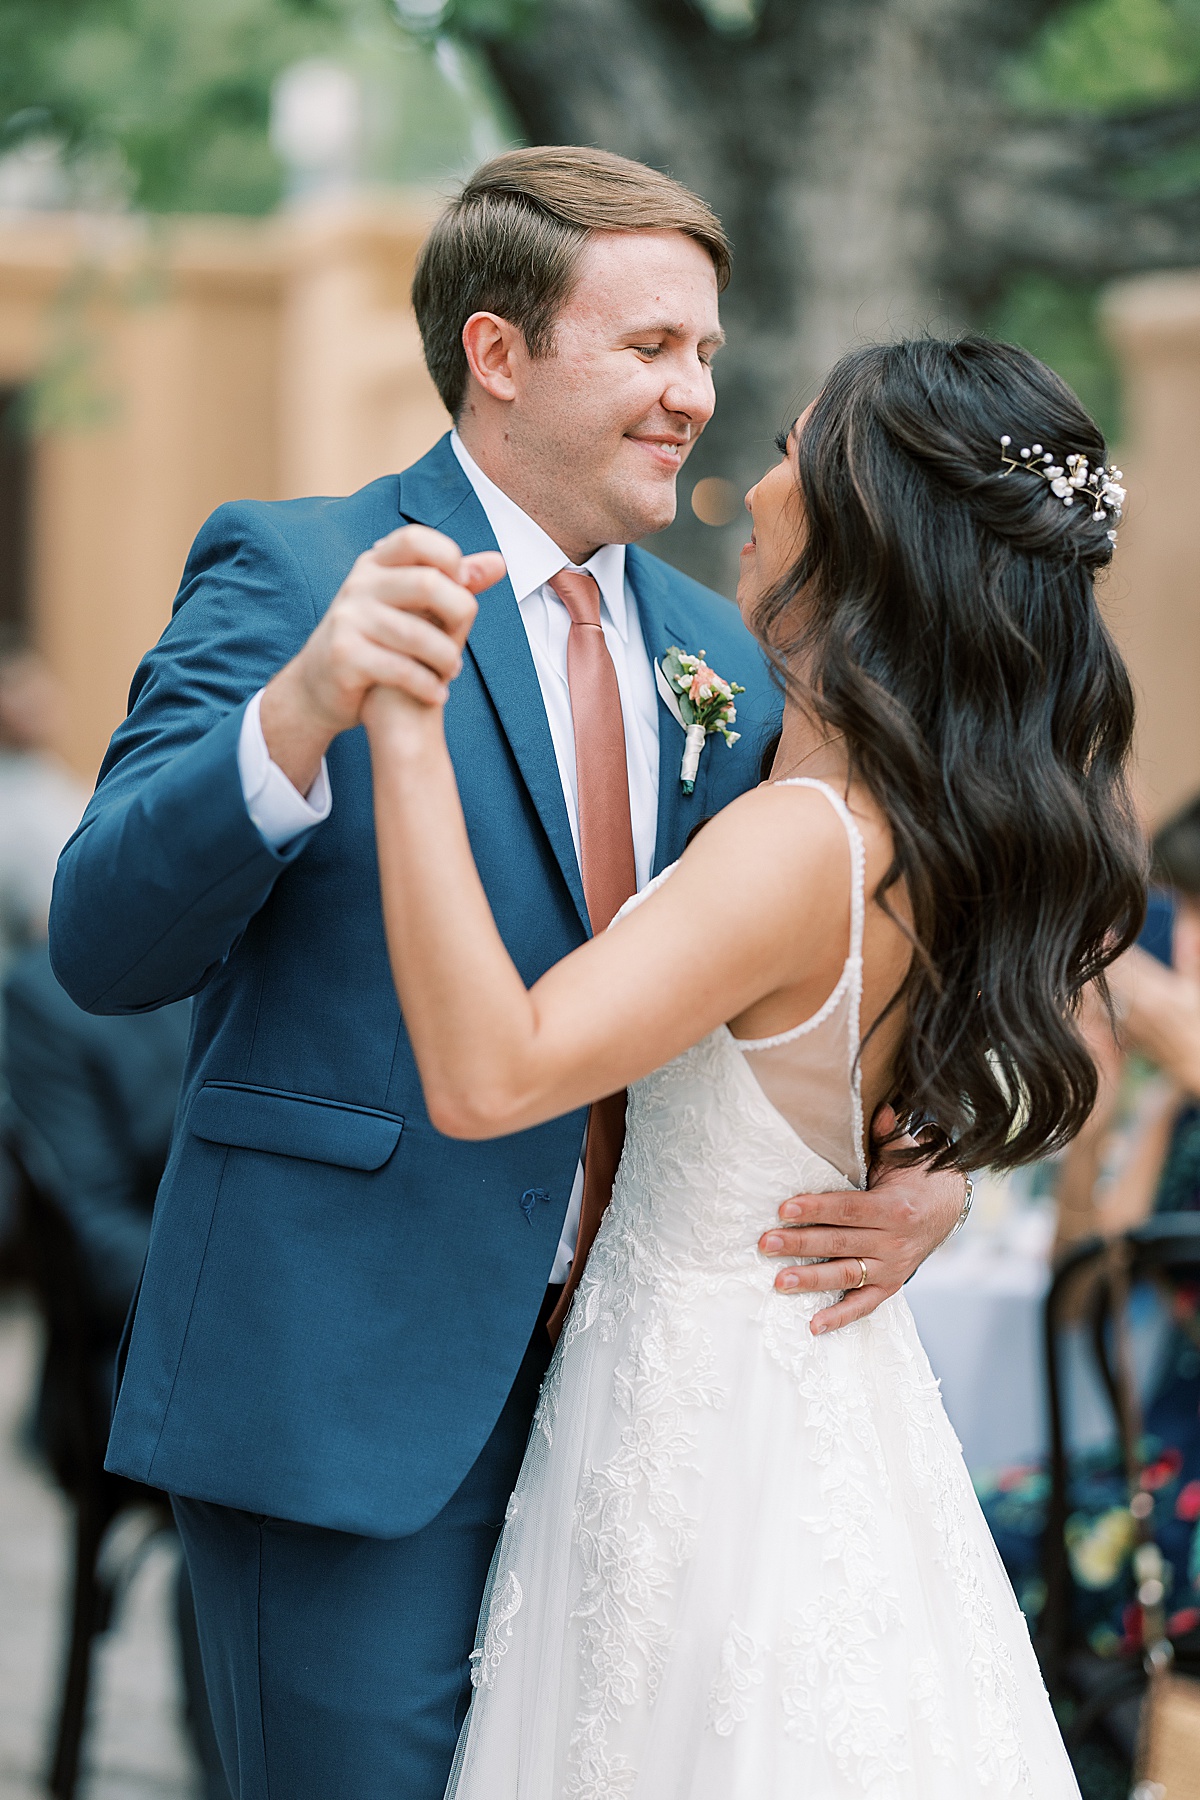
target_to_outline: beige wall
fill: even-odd
[[[1200,789],[1200,274],[1191,272],[1137,279],[1112,288],[1106,302],[1107,325],[1122,365],[1126,429],[1120,457],[1130,497],[1106,591],[1107,609],[1130,666],[1139,700],[1138,787],[1147,819],[1154,824]]]
[[[405,213],[339,209],[302,215],[286,231],[288,274],[281,316],[280,481],[283,494],[351,492],[381,474],[407,466],[441,436],[450,423],[425,368],[409,295],[416,254],[433,214],[415,208]]]
[[[132,669],[165,624],[189,544],[208,512],[228,498],[347,492],[411,461],[434,442],[448,422],[424,368],[407,298],[413,262],[430,216],[421,204],[398,202],[260,221],[171,221],[152,231],[138,221],[45,216],[0,220],[0,383],[35,381],[42,421],[35,443],[32,535],[34,635],[67,687],[69,727],[63,750],[82,775],[93,776],[111,731],[122,715]]]

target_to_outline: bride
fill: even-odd
[[[391,960],[434,1124],[449,1135],[482,1139],[522,1129],[628,1086],[628,1132],[615,1190],[553,1360],[497,1553],[474,1659],[475,1692],[448,1792],[456,1800],[962,1800],[971,1795],[1078,1795],[1033,1654],[902,1295],[837,1333],[818,1332],[830,1295],[782,1296],[756,1241],[786,1195],[864,1185],[864,1122],[884,1101],[937,1118],[942,1165],[1011,1167],[1063,1144],[1088,1116],[1096,1080],[1073,1018],[1079,995],[1137,931],[1143,863],[1123,781],[1133,719],[1129,684],[1092,596],[1123,498],[1097,428],[1058,379],[1024,351],[969,337],[859,349],[844,358],[781,446],[784,458],[754,487],[737,601],[786,685],[785,723],[764,785],[725,809],[611,927],[526,989],[499,937],[474,868],[439,712],[378,689],[368,706],[384,908]]]

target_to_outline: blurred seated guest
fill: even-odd
[[[1138,944],[1109,970],[1109,983],[1120,1026],[1119,1043],[1114,1039],[1104,1007],[1094,1001],[1086,1027],[1101,1078],[1101,1094],[1088,1125],[1068,1153],[1058,1191],[1059,1215],[1056,1250],[1097,1231],[1113,1233],[1135,1224],[1151,1211],[1191,1210],[1190,1196],[1200,1184],[1200,800],[1198,796],[1162,827],[1153,842],[1153,868],[1161,896],[1171,901],[1164,959],[1161,927],[1150,920]],[[1128,1112],[1131,1086],[1139,1100],[1129,1153],[1114,1181],[1100,1181],[1102,1154],[1123,1109]],[[1156,1082],[1137,1081],[1148,1063],[1160,1073]],[[1129,1056],[1134,1057],[1133,1081],[1129,1081]],[[1178,1204],[1172,1199],[1171,1186],[1179,1187]]]
[[[54,1199],[72,1229],[96,1308],[109,1328],[114,1351],[142,1269],[154,1200],[170,1144],[190,1021],[190,1001],[151,1012],[119,1016],[90,1015],[77,1008],[55,980],[45,945],[19,955],[11,965],[3,990],[7,1024],[4,1062],[17,1138],[31,1175]]]
[[[1126,1231],[1150,1213],[1200,1211],[1200,796],[1162,827],[1153,844],[1155,876],[1175,900],[1169,967],[1144,947],[1130,949],[1108,972],[1120,1034],[1115,1039],[1104,1009],[1096,1003],[1087,1027],[1101,1077],[1100,1099],[1088,1125],[1066,1154],[1059,1189],[1059,1251],[1082,1237]],[[1168,1631],[1179,1641],[1200,1632],[1200,1287],[1174,1284],[1170,1293],[1170,1334],[1144,1409],[1145,1484],[1155,1491],[1155,1537],[1170,1566]],[[1077,1614],[1095,1652],[1111,1655],[1131,1649],[1133,1528],[1118,1446],[1073,1457],[1068,1545],[1077,1594]],[[981,1492],[990,1525],[1024,1608],[1033,1619],[1040,1610],[1040,1543],[1049,1485],[1045,1470],[1037,1466],[1005,1471]],[[1122,1165],[1110,1181],[1101,1179],[1112,1136],[1124,1123],[1129,1140]],[[1148,1063],[1158,1071],[1158,1079],[1146,1081]]]
[[[14,953],[45,938],[51,890],[58,855],[78,824],[88,797],[86,787],[51,753],[60,725],[60,697],[56,682],[40,658],[29,649],[0,650],[0,981]]]
[[[95,1405],[103,1420],[96,1441],[103,1445],[111,1399],[113,1369],[122,1327],[141,1274],[155,1196],[168,1156],[190,1022],[190,1001],[135,1015],[97,1016],[80,1011],[56,983],[44,944],[15,956],[2,990],[7,1021],[2,1064],[9,1090],[8,1122],[32,1179],[53,1200],[71,1233],[89,1300],[95,1339]],[[191,1599],[181,1567],[179,1606],[180,1642],[189,1720],[205,1774],[207,1800],[229,1800],[204,1696]],[[54,1374],[44,1371],[35,1430],[52,1463],[56,1423]]]
[[[1175,899],[1170,968],[1141,948],[1134,948],[1113,967],[1112,986],[1121,1021],[1121,1035],[1127,1046],[1144,1054],[1166,1071],[1192,1103],[1200,1094],[1200,799],[1199,795],[1163,826],[1154,840],[1154,873]]]
[[[52,885],[58,854],[78,824],[87,798],[85,787],[51,754],[51,746],[57,737],[61,714],[59,690],[48,669],[32,651],[0,643],[0,982],[13,955],[22,948],[45,940]],[[15,1184],[7,1155],[0,1152],[0,1275],[8,1274],[13,1247]]]

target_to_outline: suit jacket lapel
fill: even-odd
[[[553,743],[529,643],[508,577],[479,596],[479,613],[468,640],[467,652],[478,668],[585,929],[591,928]],[[400,511],[407,517],[447,532],[466,554],[497,548],[487,517],[445,437],[427,456],[400,476]]]
[[[658,694],[659,759],[658,816],[653,873],[658,873],[682,854],[690,830],[704,818],[711,744],[701,756],[694,793],[685,797],[679,777],[685,738],[679,722]],[[691,641],[695,628],[689,622],[678,595],[673,594],[660,563],[633,545],[627,550],[627,576],[637,602],[645,646],[653,661],[658,662],[672,645],[689,652],[705,647]]]

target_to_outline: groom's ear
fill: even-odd
[[[523,334],[517,326],[494,313],[478,312],[469,317],[463,328],[462,341],[470,375],[492,399],[509,402],[516,398],[515,364],[528,355]]]

